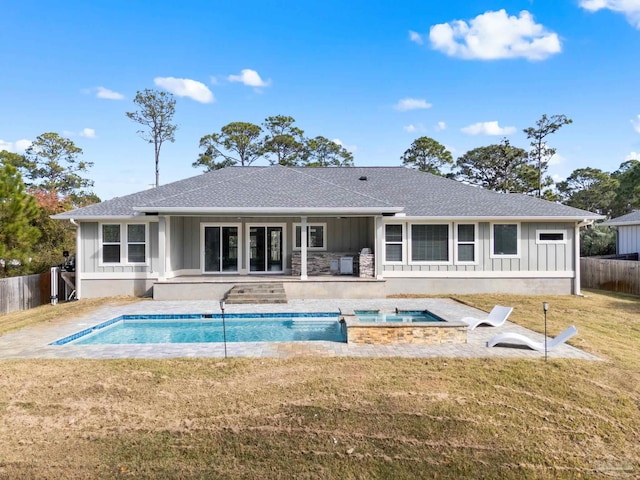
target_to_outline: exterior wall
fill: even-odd
[[[233,217],[213,217],[196,216],[192,217],[171,217],[170,224],[170,259],[169,271],[184,271],[201,272],[202,268],[201,263],[202,248],[201,243],[201,223],[240,224],[240,244],[240,270],[247,270],[248,259],[245,246],[248,233],[248,224],[267,224],[272,223],[285,225],[284,237],[285,241],[284,259],[287,271],[290,271],[295,232],[292,225],[300,223],[299,217],[244,217],[240,219]],[[363,217],[346,218],[308,217],[308,224],[327,223],[327,252],[339,252],[356,255],[363,248],[373,249],[374,241],[373,218]]]
[[[619,226],[617,235],[618,237],[618,254],[636,253],[640,252],[640,225],[631,225],[627,226]]]
[[[478,254],[477,263],[473,265],[456,265],[452,263],[445,265],[409,265],[408,257],[402,265],[383,265],[384,274],[391,273],[400,275],[407,272],[424,272],[425,277],[431,272],[520,272],[537,271],[570,272],[575,270],[575,262],[573,253],[575,242],[575,223],[536,223],[522,222],[520,229],[520,253],[519,258],[491,258],[491,243],[490,239],[491,223],[482,221],[478,225]],[[536,230],[561,230],[565,233],[566,243],[558,244],[536,244]],[[408,256],[408,239],[404,239],[405,256]],[[407,227],[405,236],[409,235]],[[449,256],[453,259],[453,251]],[[388,222],[397,224],[402,222]]]
[[[384,296],[403,294],[454,294],[506,293],[528,295],[568,295],[573,294],[574,278],[527,278],[514,276],[507,278],[386,278]]]
[[[141,278],[139,279],[86,279],[82,280],[82,298],[88,298],[107,297],[123,295],[132,296],[150,296],[152,292],[154,280]]]

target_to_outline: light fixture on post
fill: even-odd
[[[548,302],[543,302],[544,320],[544,336],[545,356],[545,361],[547,361],[547,312],[549,308],[549,306]]]
[[[226,335],[225,314],[225,304],[224,300],[220,300],[220,302],[219,303],[222,315],[223,334],[224,350],[224,358],[227,359],[227,354]]]

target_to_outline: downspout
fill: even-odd
[[[76,272],[75,279],[76,295],[76,299],[81,299],[81,269],[82,265],[81,258],[81,229],[80,224],[76,222],[74,218],[70,218],[70,223],[76,227],[76,243],[75,266]]]
[[[581,269],[580,260],[580,228],[590,226],[595,222],[592,220],[584,220],[581,222],[576,223],[574,236],[575,236],[574,262],[575,266],[575,272],[573,293],[578,296],[582,295],[580,286],[581,282],[580,269]]]

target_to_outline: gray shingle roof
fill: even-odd
[[[627,225],[631,225],[640,224],[640,210],[635,210],[630,213],[614,218],[602,223],[603,225],[614,226]]]
[[[186,211],[203,212],[214,214],[236,210],[240,213],[264,209],[289,211],[324,210],[358,211],[364,209],[388,213],[401,211],[408,216],[444,217],[551,218],[556,217],[582,219],[602,218],[593,213],[519,194],[501,194],[433,175],[402,167],[297,168],[277,166],[267,167],[230,167],[172,183],[61,214],[54,218],[86,218],[112,216],[130,216],[137,211],[152,212]]]

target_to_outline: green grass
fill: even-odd
[[[571,343],[601,357],[605,361],[493,359],[395,359],[311,358],[288,359],[50,360],[0,361],[0,478],[478,478],[611,478],[614,474],[640,477],[640,299],[589,291],[588,297],[544,297],[551,305],[548,318],[550,334],[555,334],[574,322],[580,331]],[[481,295],[459,297],[465,302],[487,310],[495,303],[516,305],[513,321],[541,332],[541,297]]]

